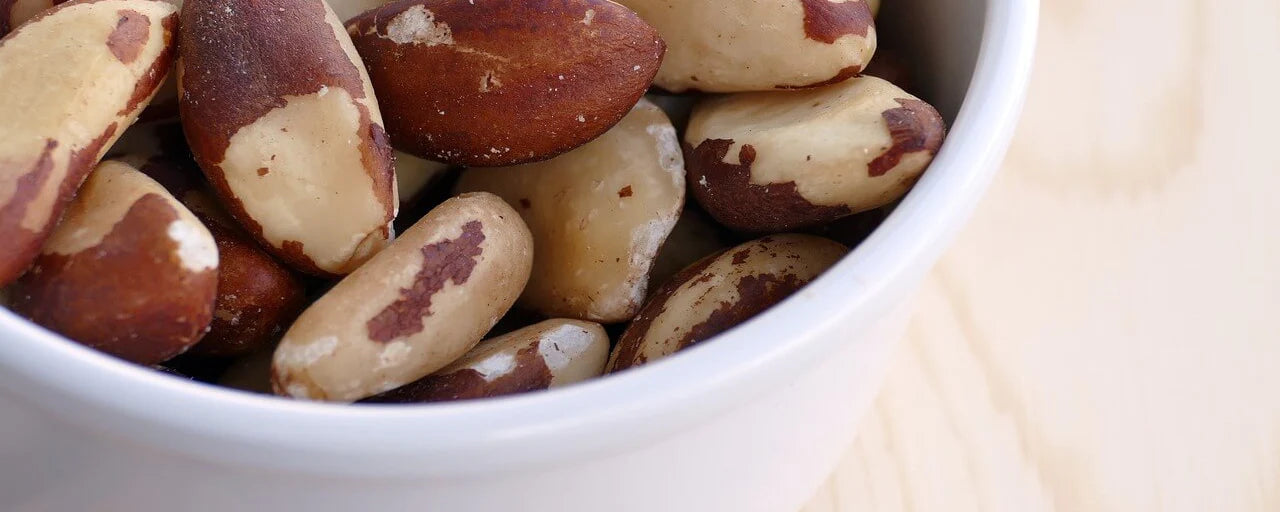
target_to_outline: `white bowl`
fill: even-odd
[[[907,305],[918,283],[971,212],[1001,160],[1013,131],[1031,66],[1038,11],[1037,0],[889,0],[883,31],[894,30],[929,72],[926,96],[953,122],[948,140],[925,176],[878,231],[826,275],[781,305],[712,341],[631,372],[560,390],[501,399],[428,406],[348,407],[290,401],[229,391],[177,379],[125,363],[73,343],[0,310],[0,509],[8,511],[292,510],[591,511],[790,511],[801,505],[832,469],[879,385],[889,354],[905,325]]]

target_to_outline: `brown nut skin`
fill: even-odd
[[[706,258],[680,272],[651,298],[640,314],[628,327],[613,350],[606,371],[611,373],[647,363],[704,341],[749,319],[791,295],[833,265],[849,251],[844,246],[829,240],[808,235],[782,234],[758,239]]]
[[[901,198],[925,170],[942,144],[946,125],[933,107],[880,78],[864,76],[831,87],[802,91],[742,94],[708,99],[695,108],[685,136],[686,163],[693,195],[708,213],[725,226],[744,232],[781,232],[822,224],[851,214],[880,207]]]
[[[464,166],[503,166],[549,159],[596,138],[620,120],[647,90],[666,50],[656,31],[628,9],[607,0],[526,0],[521,2],[456,0],[404,0],[370,11],[348,22],[348,29],[367,66],[381,102],[385,105],[388,130],[397,148],[428,159]]]
[[[475,346],[512,305],[528,280],[533,256],[532,237],[518,214],[499,198],[489,193],[465,194],[441,204],[384,250],[311,305],[286,333],[274,355],[272,374],[273,390],[278,394],[304,399],[351,402],[405,385],[443,368]]]
[[[234,3],[223,0],[188,0],[182,12],[181,58],[178,65],[181,117],[191,150],[230,213],[273,254],[300,271],[323,276],[345,275],[383,248],[392,237],[391,226],[398,204],[391,150],[383,128],[381,115],[362,64],[339,21],[322,0],[270,0]]]
[[[410,403],[478,399],[549,389],[579,382],[601,375],[610,351],[609,338],[601,324],[565,319],[551,319],[483,342],[444,369],[402,387],[362,400],[366,403]]]
[[[306,300],[304,283],[291,271],[264,251],[219,205],[194,164],[180,157],[162,156],[143,158],[134,156],[125,159],[159,183],[177,198],[208,228],[216,243],[220,260],[216,303],[209,331],[199,343],[190,350],[190,354],[214,357],[234,357],[261,349],[275,342],[302,310]]]
[[[504,199],[518,211],[533,232],[536,248],[533,275],[518,304],[549,317],[568,317],[610,323],[631,320],[645,300],[649,272],[658,251],[675,224],[685,200],[684,167],[674,129],[664,113],[655,105],[643,99],[618,125],[591,143],[548,161],[509,168],[474,168],[463,172],[456,190],[493,192]]]
[[[158,184],[129,165],[115,161],[105,161],[90,176],[41,251],[31,270],[15,283],[14,309],[34,322],[88,346],[139,364],[155,365],[185,351],[205,334],[212,316],[217,283],[218,254],[212,237],[201,222]]]
[[[671,92],[736,92],[813,87],[840,82],[857,75],[871,59],[878,43],[872,13],[864,0],[618,0],[657,28],[669,47],[669,52],[655,79],[655,85]]]
[[[178,18],[172,5],[154,0],[100,0],[67,3],[45,11],[0,41],[0,132],[0,241],[0,287],[11,282],[27,269],[80,183],[122,132],[136,119],[166,75],[174,56],[174,39]]]

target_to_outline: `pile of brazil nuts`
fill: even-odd
[[[559,387],[653,362],[731,329],[788,297],[838,262],[917,181],[941,146],[946,126],[935,108],[881,77],[911,76],[900,57],[877,62],[876,0],[254,0],[10,0],[0,8],[0,212],[0,303],[28,320],[99,351],[165,372],[239,389],[328,402],[411,403],[485,398]]]

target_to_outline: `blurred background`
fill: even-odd
[[[875,407],[840,467],[805,511],[1280,511],[1280,168],[1280,3],[1276,0],[1044,0],[1036,67],[1021,127],[1001,173],[969,226],[932,274],[917,302],[913,323]]]

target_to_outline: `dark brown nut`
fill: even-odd
[[[307,309],[286,333],[274,355],[272,380],[275,393],[304,399],[351,402],[405,385],[443,368],[475,346],[513,304],[529,278],[533,256],[532,237],[517,213],[499,198],[489,193],[459,195],[436,208],[387,248],[342,281]]]
[[[564,319],[552,319],[482,342],[464,356],[440,371],[402,387],[362,400],[368,403],[408,403],[476,399],[543,390],[575,383],[600,376],[609,354],[609,339],[603,327],[595,323]]]
[[[305,290],[302,281],[287,268],[264,251],[219,205],[195,166],[187,159],[162,155],[149,158],[133,156],[124,159],[158,182],[194,214],[210,231],[217,245],[220,260],[216,303],[209,331],[199,343],[189,351],[194,355],[217,357],[233,357],[258,350],[277,341],[284,330],[299,314],[305,304]]]
[[[655,290],[683,269],[704,258],[736,244],[733,234],[718,224],[695,204],[686,204],[677,222],[656,257],[650,275],[650,289]]]
[[[352,19],[347,26],[366,65],[386,112],[388,130],[397,148],[433,160],[465,166],[503,166],[548,159],[590,141],[619,121],[647,90],[666,50],[656,31],[628,9],[606,0],[527,0],[523,1],[417,0],[392,3]]]
[[[172,5],[155,0],[103,0],[65,4],[46,11],[0,41],[0,124],[0,241],[0,286],[7,285],[27,269],[80,183],[153,95],[172,63],[174,51],[173,39],[178,18]]]
[[[521,306],[552,317],[569,317],[609,323],[626,321],[633,317],[644,302],[650,269],[658,251],[677,220],[686,195],[683,162],[673,126],[659,107],[643,99],[617,126],[591,143],[551,160],[510,168],[473,168],[464,172],[456,188],[460,191],[489,191],[502,197],[518,211],[533,232],[536,248],[533,275],[520,300]]]
[[[706,258],[684,270],[654,295],[621,337],[610,358],[607,371],[616,372],[655,360],[704,341],[745,321],[786,298],[825,271],[848,252],[844,246],[829,240],[807,235],[784,234],[762,238]]]
[[[734,92],[811,87],[835,83],[857,75],[871,59],[876,47],[876,32],[871,12],[864,0],[779,0],[775,1],[741,0],[696,1],[684,0],[618,0],[657,28],[669,47],[669,53],[655,79],[655,85],[672,92],[695,90],[706,92]]]
[[[31,270],[14,285],[15,310],[38,324],[91,347],[140,364],[155,365],[185,351],[205,333],[212,317],[217,281],[218,254],[213,238],[201,222],[158,184],[129,165],[115,161],[105,161],[89,177],[44,246]]]
[[[945,124],[935,108],[882,79],[867,76],[824,88],[802,91],[732,95],[708,100],[696,106],[685,137],[687,166],[694,196],[717,221],[733,229],[748,232],[780,232],[821,224],[858,212],[876,208],[900,199],[923,173],[943,143]]]
[[[216,384],[225,387],[260,394],[272,394],[270,375],[274,350],[261,350],[241,357],[233,361],[222,374]]]
[[[214,0],[187,0],[182,12],[181,58],[178,67],[183,125],[194,156],[232,215],[278,257],[301,271],[321,275],[346,275],[385,246],[392,237],[391,224],[398,206],[391,150],[382,127],[381,116],[364,68],[340,23],[322,0],[269,0],[231,3]]]

